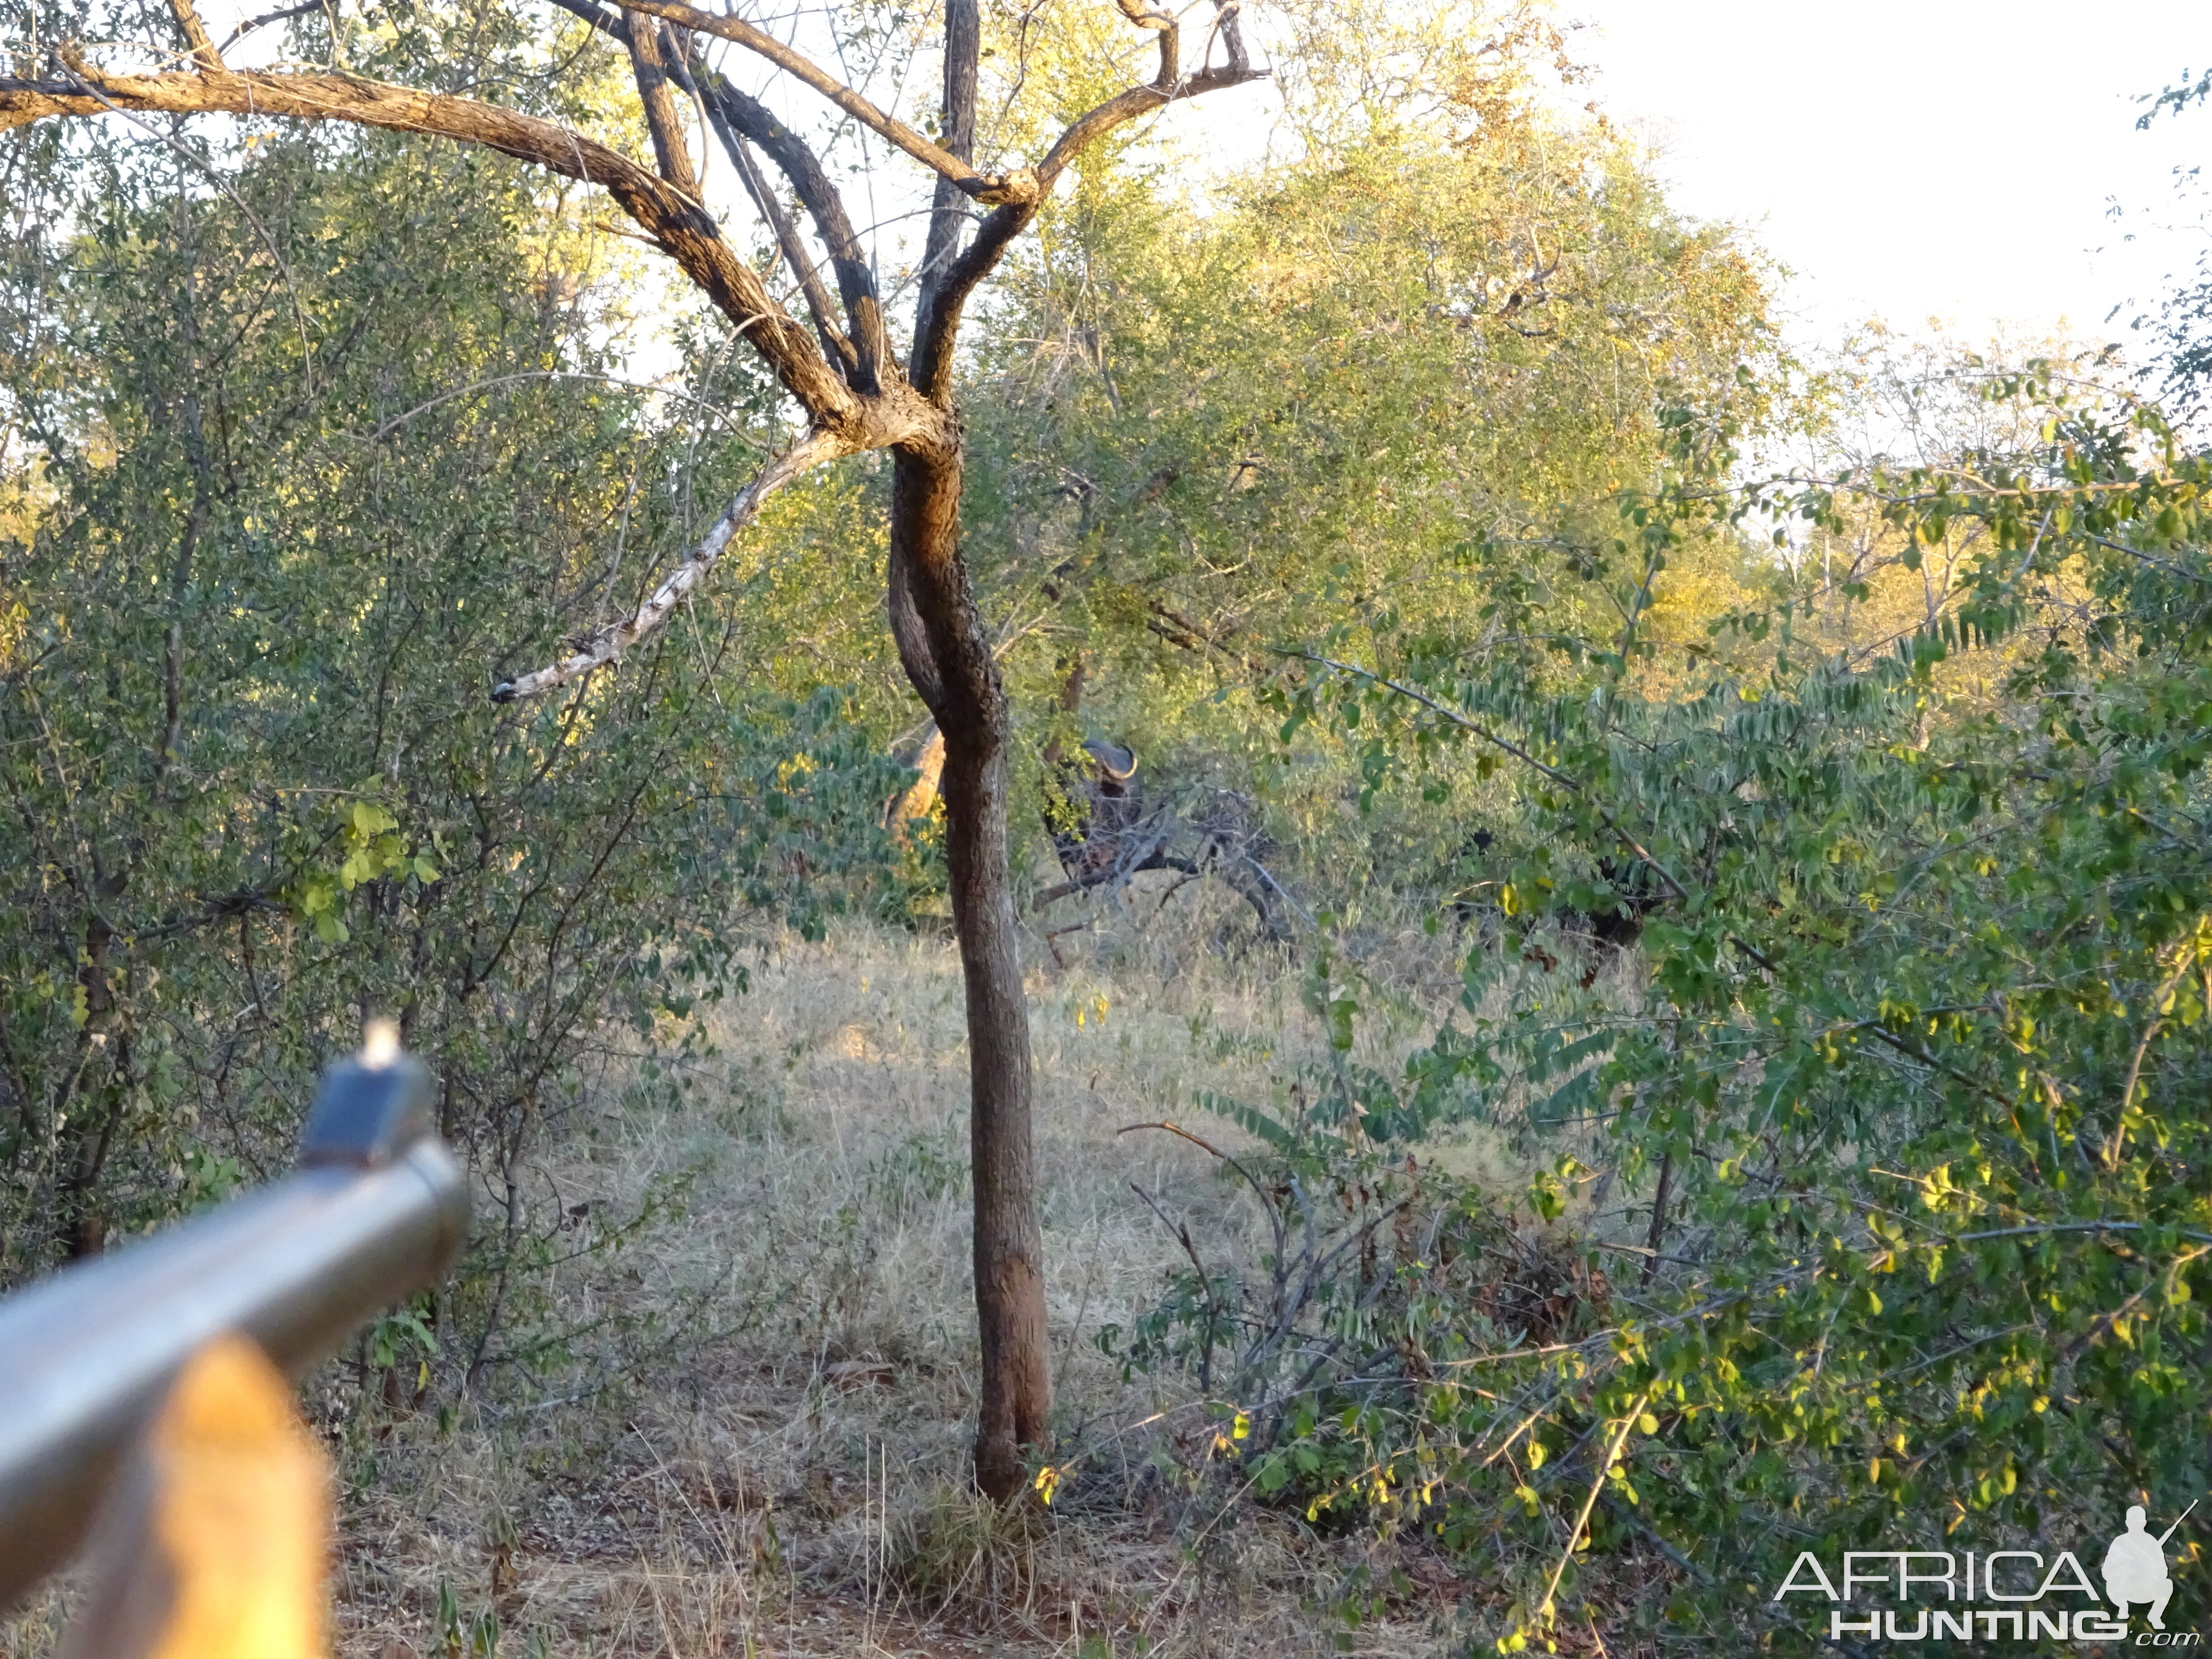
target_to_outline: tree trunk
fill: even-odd
[[[909,677],[935,715],[945,744],[942,781],[951,906],[963,964],[970,1058],[974,1274],[982,1357],[974,1471],[979,1488],[999,1502],[1019,1492],[1026,1478],[1026,1449],[1044,1445],[1050,1386],[1031,1120],[1032,1066],[1008,854],[1008,702],[958,550],[961,459],[957,435],[949,443],[903,447],[894,452],[890,602],[893,630]]]

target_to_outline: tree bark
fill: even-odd
[[[957,435],[949,442],[895,450],[890,529],[894,630],[911,680],[930,702],[945,744],[942,782],[951,904],[963,965],[970,1059],[974,1276],[982,1352],[974,1474],[981,1492],[1003,1503],[1024,1487],[1029,1450],[1043,1446],[1051,1395],[1031,1117],[1034,1079],[1008,854],[1008,750],[1012,718],[996,663],[958,551],[961,455]]]
[[[630,22],[625,31],[635,82],[654,149],[658,173],[672,186],[695,202],[700,199],[700,185],[687,148],[671,83],[670,65],[682,58],[665,34],[665,27],[652,20],[639,18]]]

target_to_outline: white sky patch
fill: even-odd
[[[2128,340],[2125,326],[2191,270],[2205,236],[2194,204],[2176,196],[2173,171],[2212,155],[2212,108],[2164,115],[2139,132],[2140,99],[2208,66],[2212,37],[2202,4],[2146,0],[2097,7],[2047,0],[1859,0],[1850,7],[1759,0],[1560,0],[1559,15],[1592,25],[1574,37],[1578,55],[1599,70],[1589,95],[1660,146],[1658,169],[1680,210],[1741,225],[1794,273],[1784,301],[1801,343],[1830,343],[1872,314],[1915,332],[1933,317],[1972,338],[2005,321],[2040,334],[2066,325],[2076,338]]]

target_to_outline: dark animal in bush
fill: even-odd
[[[1036,909],[1094,888],[1117,888],[1144,870],[1173,870],[1191,877],[1216,874],[1249,903],[1271,940],[1289,938],[1287,895],[1261,860],[1271,848],[1250,800],[1233,790],[1206,786],[1148,790],[1140,778],[1140,763],[1132,748],[1093,738],[1084,742],[1078,754],[1060,756],[1052,763],[1044,817],[1066,880],[1036,896]]]
[[[1543,914],[1562,934],[1590,939],[1617,951],[1626,950],[1638,942],[1647,916],[1664,902],[1665,890],[1657,871],[1643,858],[1608,855],[1599,858],[1595,873],[1601,890],[1588,911],[1560,904],[1542,913],[1524,913],[1516,920],[1524,931]],[[1468,835],[1461,846],[1461,863],[1486,878],[1462,886],[1452,899],[1453,915],[1462,928],[1473,925],[1486,943],[1497,938],[1506,915],[1495,896],[1502,878],[1488,866],[1497,839],[1488,829],[1477,829]],[[1540,951],[1537,958],[1549,964],[1551,957]]]
[[[1612,890],[1611,904],[1595,909],[1587,919],[1587,929],[1593,937],[1617,950],[1630,948],[1639,940],[1646,916],[1664,901],[1664,888],[1654,866],[1642,858],[1617,858],[1608,855],[1599,860],[1598,873]]]

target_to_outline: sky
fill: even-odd
[[[1572,37],[1577,54],[1599,71],[1590,90],[1607,113],[1660,145],[1659,170],[1681,210],[1740,224],[1795,274],[1784,301],[1798,341],[1831,343],[1870,315],[1917,333],[1933,318],[1970,338],[2051,331],[2063,320],[2078,340],[2127,340],[2125,324],[2191,268],[2205,233],[2174,188],[2173,168],[2212,160],[2212,106],[2160,118],[2138,132],[2139,98],[2204,70],[2212,58],[2212,15],[2199,1],[1859,0],[1850,7],[1799,0],[1558,0],[1558,15],[1589,24]]]

